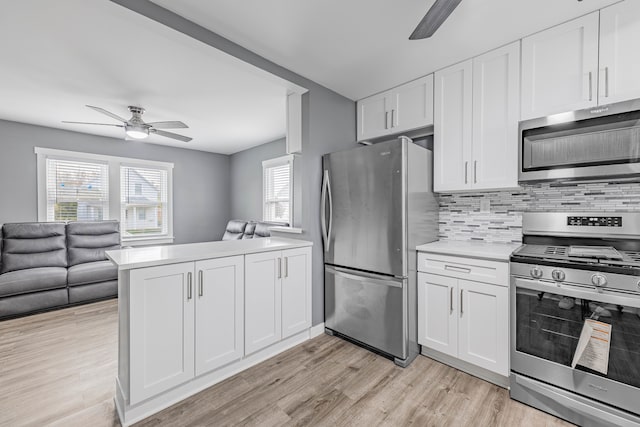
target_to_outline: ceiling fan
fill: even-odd
[[[96,125],[121,127],[125,129],[126,139],[146,139],[151,133],[185,142],[190,142],[192,138],[171,132],[164,131],[163,129],[188,128],[188,126],[180,121],[166,121],[145,123],[142,118],[142,114],[146,111],[143,108],[129,105],[128,109],[133,116],[128,120],[106,110],[102,108],[89,105],[86,106],[96,111],[106,115],[123,123],[123,124],[92,123],[86,122],[63,121],[63,123]]]
[[[442,24],[459,4],[462,0],[436,0],[432,6],[417,26],[409,38],[409,40],[417,40],[431,37]]]

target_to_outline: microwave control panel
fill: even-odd
[[[567,219],[567,226],[608,227],[622,227],[622,217],[618,216],[568,216]]]

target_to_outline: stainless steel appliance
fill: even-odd
[[[554,115],[520,122],[519,167],[519,182],[528,182],[556,180],[564,181],[579,180],[600,180],[612,178],[635,179],[640,178],[640,100],[634,100]]]
[[[523,218],[524,245],[512,254],[510,266],[511,278],[511,397],[582,426],[640,425],[640,213],[524,213]],[[604,362],[605,372],[579,365],[571,367],[586,319],[591,319],[611,325],[608,362]]]
[[[349,339],[392,358],[399,366],[406,366],[418,355],[417,332],[416,246],[437,239],[438,206],[432,191],[432,156],[430,151],[413,143],[408,137],[396,139],[350,150],[328,154],[323,157],[323,175],[321,213],[325,269],[325,321],[326,331]]]

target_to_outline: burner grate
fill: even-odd
[[[636,262],[640,262],[640,252],[630,251],[626,251],[624,252],[632,261]]]
[[[546,255],[566,256],[567,247],[549,246],[545,248],[544,254]]]

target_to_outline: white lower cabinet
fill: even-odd
[[[197,274],[197,283],[195,319],[195,374],[200,375],[242,358],[244,354],[244,342],[243,338],[244,324],[244,257],[239,255],[234,257],[197,261],[195,267]]]
[[[508,360],[509,348],[508,317],[508,277],[504,277],[504,284],[486,283],[458,278],[461,274],[474,274],[474,269],[451,265],[451,269],[456,268],[456,274],[450,277],[424,272],[418,272],[418,341],[420,345],[495,373],[504,377],[508,376],[509,366]]]
[[[135,283],[130,292],[130,307],[135,308],[130,311],[130,400],[132,404],[137,403],[191,379],[194,375],[194,322],[195,302],[193,298],[193,282],[194,262],[189,262],[132,270],[130,274],[131,283]]]
[[[134,405],[193,379],[242,359],[247,356],[311,327],[311,247],[283,250],[134,269],[129,272],[130,294],[129,307],[130,337],[129,341],[130,361],[130,381],[129,394],[130,404]]]
[[[245,354],[251,354],[276,342],[309,328],[311,324],[311,288],[311,248],[306,248],[295,249],[247,255],[245,261]]]

